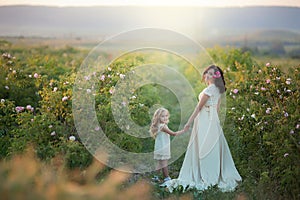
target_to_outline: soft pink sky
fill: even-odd
[[[136,5],[149,6],[153,5],[158,6],[202,6],[215,7],[238,6],[287,6],[300,7],[300,0],[0,0],[0,6],[5,5],[40,5],[63,6],[83,6],[106,5],[110,5],[114,6],[123,5]]]

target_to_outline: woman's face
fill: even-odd
[[[164,111],[161,113],[160,119],[161,123],[168,123],[168,120],[169,116],[168,112]]]
[[[204,78],[205,82],[210,83],[212,83],[214,80],[213,76],[215,72],[214,69],[210,69],[204,74]]]

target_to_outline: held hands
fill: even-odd
[[[189,125],[187,126],[186,124],[183,130],[185,132],[189,130],[190,126]]]
[[[181,130],[176,132],[176,135],[180,135],[187,131],[188,131],[189,127],[190,126],[185,126],[184,129]]]

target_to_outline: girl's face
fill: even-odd
[[[213,76],[215,72],[214,69],[210,69],[204,74],[205,82],[209,83],[213,83],[214,81],[214,80]]]
[[[165,124],[168,123],[169,116],[168,112],[164,111],[163,111],[160,116],[160,122]]]

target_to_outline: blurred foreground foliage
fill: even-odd
[[[34,200],[32,199],[46,200],[61,199],[59,200],[79,199],[85,199],[89,200],[98,199],[150,199],[150,193],[151,189],[149,184],[144,181],[140,181],[125,187],[122,185],[129,179],[129,174],[112,170],[102,176],[101,182],[98,180],[99,174],[105,170],[105,166],[97,161],[95,159],[90,166],[84,170],[80,170],[76,169],[72,170],[65,167],[63,156],[57,156],[46,162],[41,162],[36,156],[33,149],[31,148],[25,150],[23,154],[15,155],[10,160],[2,160],[0,163],[0,187],[1,199],[11,200],[22,199]]]

